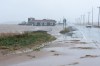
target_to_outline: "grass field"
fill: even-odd
[[[6,35],[0,36],[0,49],[4,49],[17,50],[22,48],[31,47],[36,46],[34,45],[39,45],[43,43],[52,41],[56,39],[56,38],[47,33],[48,32],[42,31],[36,31],[34,32],[26,32],[22,34],[10,35]]]

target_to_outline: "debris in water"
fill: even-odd
[[[54,54],[55,56],[59,56],[61,54]]]
[[[53,50],[49,51],[52,52],[56,52]]]
[[[65,65],[59,65],[62,66],[67,66]]]
[[[96,48],[90,47],[73,47],[70,49],[94,49]]]
[[[87,42],[79,42],[82,44],[87,44]]]
[[[27,56],[32,58],[36,58],[36,56],[28,55]]]
[[[100,57],[100,56],[96,55],[86,55],[82,57],[79,58],[93,58]]]
[[[80,63],[78,62],[74,62],[70,64],[67,65],[76,65]]]
[[[69,43],[78,44],[88,44],[85,42],[74,41]]]
[[[81,40],[71,40],[69,41],[74,41],[75,42],[76,41],[77,42]]]

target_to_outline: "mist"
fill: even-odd
[[[92,10],[93,7],[94,11],[94,21],[97,22],[98,14],[98,8],[96,7],[100,6],[100,0],[0,0],[0,24],[15,24],[19,23],[23,21],[27,21],[28,16],[29,17],[33,17],[37,19],[54,19],[58,21],[64,19],[62,18],[66,18],[66,19],[71,22],[75,22],[75,19],[80,17],[80,16],[84,14],[86,15],[86,19],[87,21],[87,16],[88,14],[86,13],[90,12],[91,14]]]

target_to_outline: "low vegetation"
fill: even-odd
[[[70,27],[66,27],[61,31],[59,32],[62,34],[64,34],[72,31],[76,31],[77,29],[75,27],[69,26]]]
[[[64,34],[70,32],[70,29],[69,28],[65,28],[61,31],[59,32],[62,34]]]
[[[48,32],[42,31],[36,31],[34,32],[26,32],[22,34],[10,35],[6,35],[0,36],[0,49],[5,49],[16,50],[29,47],[29,48],[34,46],[37,45],[41,45],[43,43],[52,41],[56,39],[56,38],[47,33]]]

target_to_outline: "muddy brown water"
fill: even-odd
[[[100,50],[94,45],[95,44],[91,42],[87,42],[83,35],[79,32],[81,31],[74,31],[76,32],[72,35],[74,36],[69,36],[60,34],[59,31],[62,30],[62,26],[57,26],[53,27],[48,27],[50,28],[49,33],[56,37],[58,39],[50,43],[39,51],[37,52],[30,52],[26,54],[28,55],[24,54],[21,54],[21,56],[19,55],[13,56],[9,56],[11,57],[7,59],[6,57],[5,60],[6,61],[0,61],[0,66],[33,66],[31,65],[36,66],[99,66],[100,64],[100,57],[95,57],[100,55]],[[92,47],[96,49],[83,50],[77,49],[69,49],[73,47]],[[90,58],[90,57],[94,57],[95,58]],[[40,28],[38,27],[37,27],[38,29]],[[81,58],[85,57],[84,58],[84,59]],[[20,61],[20,62],[17,61],[21,60]],[[80,42],[85,42],[83,43]],[[35,30],[35,27],[34,28]]]

